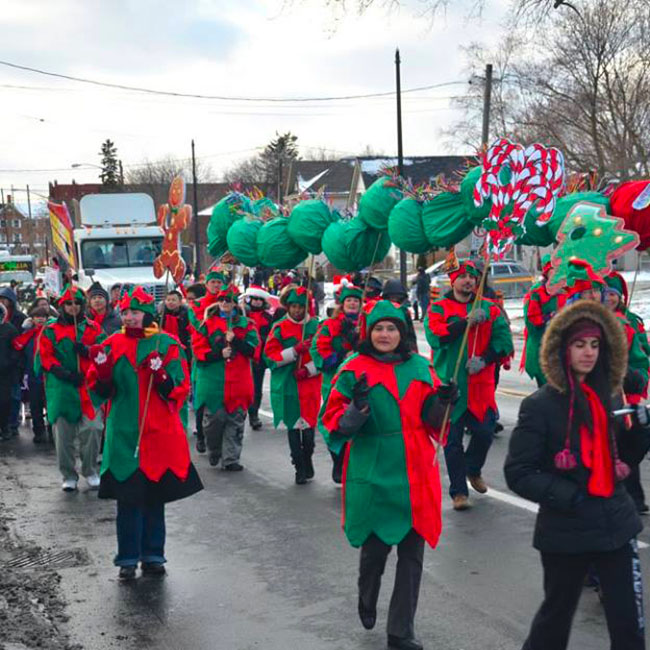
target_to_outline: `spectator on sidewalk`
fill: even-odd
[[[0,439],[4,441],[8,440],[12,437],[9,427],[9,423],[12,405],[11,401],[13,385],[17,382],[18,368],[18,355],[12,344],[18,334],[16,327],[7,320],[8,312],[4,304],[0,302]]]

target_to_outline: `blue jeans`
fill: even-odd
[[[484,464],[493,439],[496,419],[496,413],[490,409],[486,414],[484,421],[480,422],[467,410],[456,423],[451,424],[448,438],[444,449],[446,463],[450,481],[450,488],[449,493],[452,498],[458,494],[468,495],[467,476],[480,476]],[[466,428],[471,435],[471,439],[465,451],[463,447],[463,436]]]
[[[146,507],[138,507],[118,500],[116,523],[118,547],[118,552],[114,560],[115,566],[136,566],[139,561],[146,563],[163,563],[167,561],[164,556],[165,530],[164,503]]]

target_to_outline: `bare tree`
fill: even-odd
[[[133,189],[151,194],[156,205],[166,202],[169,185],[176,176],[182,176],[187,183],[193,183],[191,159],[179,159],[169,155],[155,161],[146,160],[142,163],[130,167],[125,173],[127,184]],[[196,167],[197,183],[214,181],[214,174],[210,165],[200,160],[196,160]]]
[[[555,16],[544,33],[543,51],[533,51],[523,45],[526,36],[511,48],[504,47],[495,60],[498,68],[493,134],[508,136],[528,142],[539,141],[558,146],[564,153],[570,166],[580,171],[595,170],[601,175],[612,174],[625,178],[650,173],[650,55],[646,42],[650,21],[650,4],[645,0],[584,0],[575,4],[580,15],[574,13]],[[481,98],[479,92],[464,105],[465,134],[473,132],[467,123],[475,124]],[[485,53],[477,50],[476,55],[485,58]]]

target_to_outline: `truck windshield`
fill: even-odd
[[[96,269],[126,267],[139,267],[152,266],[154,259],[160,254],[162,245],[162,238],[142,238],[107,240],[86,240],[81,244],[82,267]]]

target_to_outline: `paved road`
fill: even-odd
[[[76,641],[91,649],[247,649],[366,650],[385,647],[384,623],[394,572],[394,560],[388,564],[376,630],[363,631],[356,615],[355,584],[359,552],[348,545],[340,529],[340,490],[329,481],[330,459],[320,440],[316,452],[316,479],[307,486],[294,486],[285,435],[273,429],[267,417],[263,431],[246,433],[243,461],[247,471],[232,475],[209,467],[205,456],[194,455],[206,489],[196,497],[168,506],[168,577],[161,581],[142,579],[130,584],[119,584],[111,562],[114,551],[114,503],[99,502],[93,493],[62,494],[52,452],[34,448],[26,434],[5,448],[0,464],[4,499],[14,510],[16,531],[52,549],[84,549],[79,565],[61,569],[62,587],[70,603],[71,631]],[[426,647],[438,650],[516,650],[520,646],[541,596],[541,575],[538,556],[531,546],[534,506],[510,494],[501,475],[510,432],[522,396],[534,387],[513,370],[504,374],[498,399],[505,431],[493,444],[485,472],[491,492],[473,497],[474,509],[456,514],[445,497],[440,547],[425,552],[425,568],[416,628]],[[602,609],[594,593],[585,591],[574,627],[571,650],[597,650],[608,646]],[[643,549],[644,571],[648,580],[649,550]],[[650,544],[650,534],[644,532],[641,539]]]

